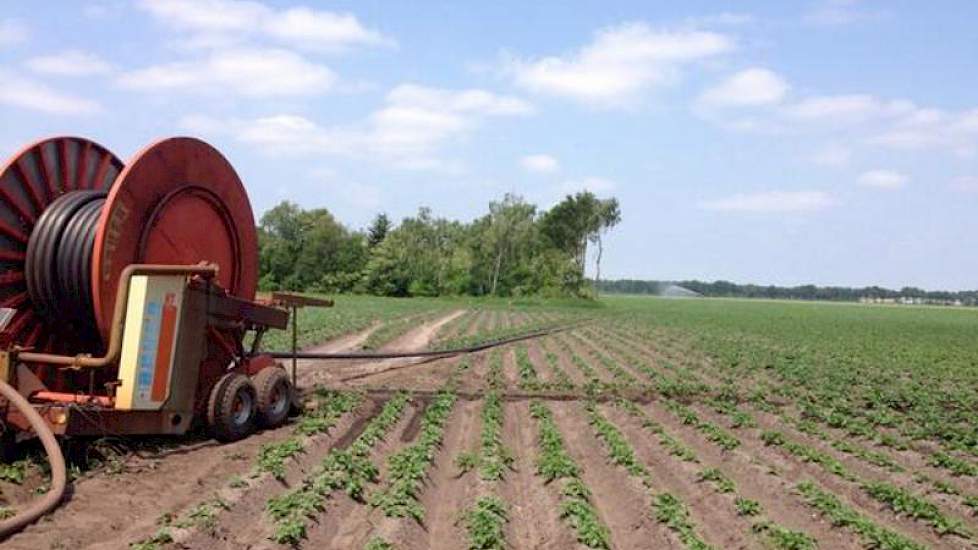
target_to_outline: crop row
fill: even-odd
[[[379,470],[370,460],[369,456],[374,446],[384,438],[401,416],[409,400],[408,393],[399,393],[386,402],[382,410],[365,427],[363,432],[345,449],[334,449],[325,456],[313,474],[305,479],[300,486],[268,500],[266,510],[275,526],[273,540],[283,544],[297,544],[306,534],[308,520],[323,510],[324,504],[332,492],[341,489],[354,499],[363,501],[366,484],[377,481]]]
[[[736,495],[736,484],[718,468],[712,467],[701,469],[697,476],[697,481],[710,483],[718,494],[735,494],[732,503],[736,515],[757,518],[752,525],[752,531],[768,538],[774,548],[785,550],[813,550],[816,546],[815,540],[808,534],[781,526],[774,522],[763,518],[763,508],[759,502],[741,497]],[[695,454],[672,436],[659,424],[633,402],[623,399],[617,399],[615,404],[640,422],[643,427],[659,437],[660,443],[670,451],[670,453],[690,462],[699,462]]]
[[[826,369],[832,362],[816,354],[802,355],[768,346],[758,346],[755,342],[739,340],[731,344],[704,346],[711,349],[712,362],[723,368],[742,370],[753,376],[775,374],[779,382],[768,391],[786,400],[799,403],[804,417],[815,419],[850,436],[858,437],[899,450],[911,448],[907,439],[933,439],[946,448],[978,456],[978,433],[964,412],[969,410],[969,403],[961,393],[931,380],[935,371],[929,366],[917,377],[883,375],[876,365],[893,363],[889,356],[881,363],[861,364],[860,351],[843,355],[839,358],[851,364],[846,368]],[[934,465],[950,469],[956,475],[977,475],[978,471],[973,461],[955,457],[946,452],[932,454],[931,461]],[[905,380],[912,380],[912,387],[895,388]],[[762,374],[757,372],[757,364],[768,365]],[[955,461],[954,467],[941,458],[950,456]],[[823,351],[831,349],[808,345],[808,349]],[[875,342],[881,339],[877,336],[866,342]],[[915,357],[904,357],[909,361],[917,361]],[[908,339],[893,340],[897,344]]]
[[[871,484],[863,483],[862,488],[873,497],[882,502],[899,514],[903,514],[930,523],[939,534],[953,533],[963,536],[970,536],[959,520],[948,517],[941,513],[935,505],[900,488],[887,484]],[[808,433],[828,442],[833,448],[853,456],[866,463],[894,472],[903,471],[902,467],[887,455],[871,451],[845,440],[833,439],[813,425],[810,420],[797,420],[782,414],[781,418],[786,422],[794,425],[801,431]],[[817,463],[830,472],[848,479],[851,477],[840,462],[827,454],[789,441],[786,449],[805,461]],[[729,397],[727,392],[720,391],[708,400],[718,412],[725,413],[731,416],[733,427],[754,425],[750,416],[731,405],[739,399]],[[934,481],[933,485],[940,490],[951,493],[961,493],[948,484]],[[967,506],[970,496],[964,495],[961,502]],[[936,466],[948,464],[938,464],[935,458],[931,464]],[[947,456],[939,453],[935,457],[943,458]],[[783,440],[783,436],[778,433],[779,440]]]
[[[589,421],[599,439],[603,441],[611,462],[622,467],[631,475],[639,479],[645,486],[651,488],[655,482],[646,468],[638,459],[634,450],[617,427],[600,413],[594,403],[589,403],[586,407]],[[653,505],[653,514],[656,520],[674,530],[684,545],[691,550],[704,550],[712,548],[697,535],[686,505],[676,496],[668,492],[652,493]]]
[[[538,422],[538,446],[540,451],[536,467],[537,474],[547,483],[559,480],[563,482],[561,490],[560,516],[574,529],[578,541],[590,548],[607,549],[611,546],[610,532],[593,506],[591,492],[580,478],[580,468],[566,450],[563,439],[548,407],[540,401],[533,401],[530,405],[531,416]]]
[[[391,455],[387,460],[389,480],[384,488],[372,494],[368,500],[371,505],[382,510],[387,517],[410,517],[420,522],[424,519],[424,508],[418,499],[423,486],[426,472],[432,463],[443,436],[445,424],[456,400],[456,396],[452,390],[441,390],[426,409],[421,421],[421,428],[415,443]]]
[[[936,505],[901,488],[888,483],[862,481],[848,471],[841,462],[825,453],[786,439],[783,434],[776,432],[764,432],[761,437],[767,445],[780,445],[790,453],[804,461],[818,464],[827,471],[859,485],[869,496],[882,503],[899,515],[903,515],[926,522],[940,535],[955,534],[967,538],[971,536],[959,519],[949,517],[942,513]],[[867,450],[843,440],[830,440],[833,447],[871,464],[891,470],[901,468],[896,463],[884,455]],[[714,407],[735,415],[740,412],[724,399],[724,393],[720,392],[711,401]],[[695,417],[685,413],[682,408],[672,404],[673,411],[679,413],[686,423],[698,424]],[[800,421],[800,430],[824,436],[817,429]],[[967,503],[967,496],[963,502]]]
[[[923,550],[923,546],[899,534],[884,528],[871,521],[844,504],[835,496],[819,488],[811,480],[798,484],[796,489],[812,507],[823,514],[836,526],[848,528],[862,537],[867,547],[883,550]]]
[[[766,445],[778,446],[806,462],[817,464],[827,471],[843,479],[857,484],[867,495],[883,504],[899,515],[904,515],[931,525],[939,535],[953,534],[968,538],[972,536],[959,519],[948,517],[934,504],[901,488],[885,482],[863,480],[846,469],[842,463],[825,453],[802,444],[788,439],[781,432],[767,431],[760,436]]]
[[[872,466],[882,468],[890,472],[900,472],[906,469],[888,455],[868,449],[852,442],[851,440],[834,438],[816,426],[814,419],[818,417],[803,404],[802,414],[809,417],[805,419],[799,419],[784,412],[776,413],[781,420],[803,432],[825,441],[834,448]],[[729,417],[733,428],[754,427],[756,423],[750,414],[735,406],[743,400],[729,385],[717,390],[705,399],[716,411]],[[975,475],[978,470],[968,462],[944,453],[933,453],[929,461],[930,465],[950,471],[954,475]],[[960,496],[963,505],[970,506],[977,500],[974,496],[966,494],[946,481],[928,480],[937,491]],[[830,427],[846,426],[846,417],[837,412],[833,412],[826,418],[819,419]],[[762,406],[765,402],[754,397],[750,401],[767,412],[773,412],[770,407]],[[903,446],[891,438],[881,437],[888,441],[890,446]],[[618,334],[610,335],[620,343],[625,343]],[[880,436],[876,436],[877,443],[883,444]]]
[[[958,520],[949,518],[940,513],[935,506],[902,490],[887,484],[875,484],[871,487],[863,486],[870,494],[899,513],[903,513],[930,522],[940,534],[952,533],[963,534],[963,527]],[[831,472],[849,478],[851,476],[841,463],[827,455],[800,445],[788,443],[789,450],[804,460],[818,463]],[[667,405],[684,423],[699,426],[701,422],[691,410],[674,401],[667,401]],[[705,431],[706,437],[722,447],[731,448],[736,446],[732,440],[728,440],[722,433],[707,425]],[[795,538],[792,534],[779,527],[762,524],[764,531],[777,538]],[[721,393],[721,399],[713,399],[713,404],[727,412],[741,412],[724,404]],[[750,425],[750,420],[742,420],[741,425]],[[775,440],[769,434],[765,442]],[[777,441],[783,441],[783,437],[779,433]]]
[[[509,449],[504,446],[502,437],[504,417],[503,405],[499,393],[502,386],[502,359],[498,349],[490,355],[489,385],[491,389],[485,395],[481,411],[481,426],[480,449],[477,456],[468,455],[469,469],[478,463],[480,479],[488,483],[489,487],[483,487],[480,495],[474,503],[463,512],[463,522],[468,533],[470,550],[502,550],[507,547],[504,530],[504,526],[509,519],[508,505],[498,497],[492,485],[499,482],[507,471],[512,468],[515,458]],[[466,453],[458,456],[457,462],[466,462]],[[467,470],[464,463],[462,469]]]
[[[363,396],[357,393],[326,390],[320,388],[313,393],[314,407],[305,411],[299,419],[292,436],[280,441],[265,444],[260,447],[258,454],[257,471],[266,472],[278,479],[284,478],[286,462],[303,451],[307,437],[319,433],[325,433],[337,423],[343,414],[350,412],[362,402]]]

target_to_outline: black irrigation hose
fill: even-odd
[[[268,352],[273,358],[280,359],[345,360],[360,359],[364,360],[427,357],[446,357],[476,352],[516,342],[540,337],[572,329],[588,321],[582,321],[573,324],[549,328],[498,340],[492,340],[468,347],[439,350],[430,350],[387,352],[306,352],[274,351]]]
[[[91,291],[91,266],[95,234],[106,195],[105,191],[92,191],[84,190],[67,192],[50,204],[42,213],[30,235],[25,260],[28,293],[40,314],[51,321],[63,322],[67,319],[78,327],[95,327],[95,322]]]

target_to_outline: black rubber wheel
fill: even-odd
[[[280,426],[285,422],[292,408],[293,398],[293,386],[289,377],[285,370],[278,366],[262,368],[252,379],[257,392],[257,404],[258,420],[261,426],[268,428]]]
[[[18,451],[16,439],[16,434],[11,426],[4,425],[0,425],[0,450],[0,462],[7,464],[14,462],[18,459]]]
[[[239,440],[249,435],[255,430],[257,419],[257,392],[251,380],[245,375],[238,373],[228,373],[218,381],[211,391],[208,407],[208,422],[211,433],[217,440],[226,442]]]

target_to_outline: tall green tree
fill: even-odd
[[[379,213],[372,222],[367,231],[367,241],[369,248],[373,248],[379,244],[384,240],[391,228],[391,223],[389,218],[386,213]]]
[[[488,242],[488,249],[492,251],[493,262],[490,295],[496,295],[499,287],[500,274],[507,268],[518,265],[515,260],[530,249],[535,228],[536,207],[525,202],[521,197],[507,193],[502,201],[494,201],[490,203],[489,224],[484,235]]]
[[[603,241],[602,236],[621,221],[621,214],[619,204],[617,198],[612,198],[604,200],[598,200],[595,204],[595,209],[592,215],[592,222],[589,228],[591,232],[588,239],[597,246],[597,251],[595,259],[595,293],[597,293],[601,277],[601,262],[603,254]]]

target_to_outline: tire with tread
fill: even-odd
[[[293,386],[289,377],[285,370],[279,366],[272,366],[261,369],[252,379],[257,393],[257,411],[259,424],[263,427],[270,428],[282,425],[289,416],[293,403]]]
[[[240,373],[228,373],[218,381],[212,389],[208,405],[208,426],[213,436],[220,441],[227,442],[239,440],[253,433],[256,427],[257,419],[257,394],[256,389],[250,378]]]

